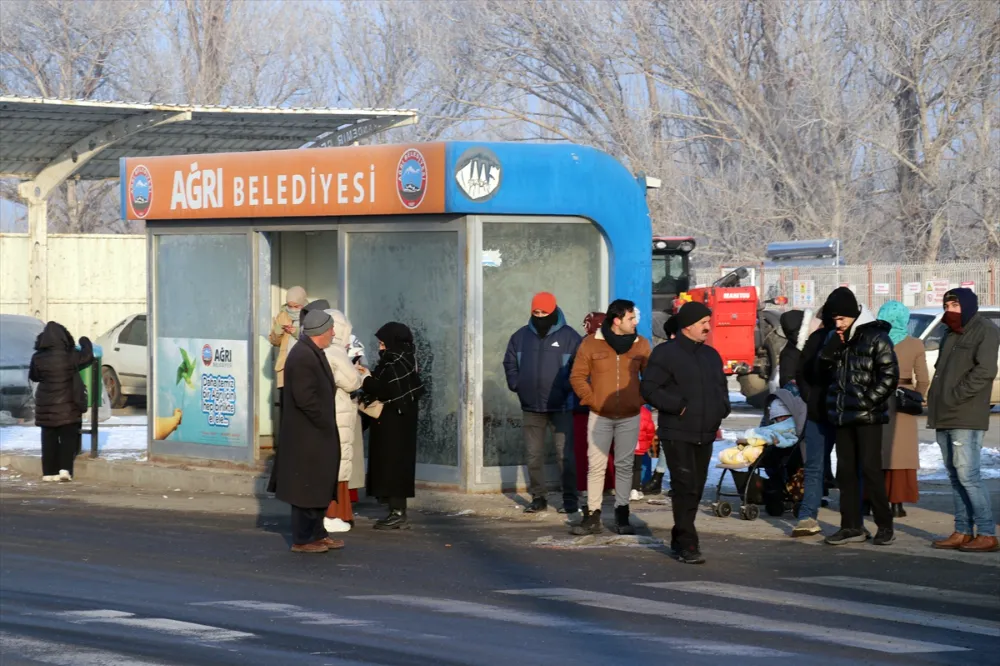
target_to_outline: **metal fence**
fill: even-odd
[[[1000,265],[995,261],[925,264],[876,264],[848,265],[839,267],[777,268],[763,265],[751,266],[751,281],[755,285],[762,300],[783,296],[789,299],[789,307],[820,307],[831,291],[840,286],[847,286],[856,294],[859,300],[874,311],[890,300],[897,300],[912,308],[939,306],[944,292],[953,287],[965,286],[974,289],[982,305],[1000,305]],[[735,266],[720,266],[720,276],[732,271]]]

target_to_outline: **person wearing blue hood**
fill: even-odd
[[[561,511],[570,514],[577,513],[579,506],[577,490],[573,441],[573,410],[575,397],[569,382],[571,364],[581,341],[581,336],[567,323],[554,295],[541,291],[532,298],[530,322],[511,335],[503,361],[508,388],[518,395],[523,413],[523,429],[527,452],[529,487],[532,500],[524,512],[533,513],[547,510],[545,471],[545,435],[550,426],[554,431],[553,439],[562,482],[563,504]]]
[[[935,548],[960,550],[968,552],[991,552],[1000,550],[988,492],[982,482],[980,472],[982,443],[989,426],[990,396],[992,383],[998,372],[998,348],[1000,344],[1000,331],[978,313],[978,298],[971,289],[957,288],[947,291],[943,300],[944,311],[943,320],[948,329],[941,341],[935,372],[927,398],[929,428],[934,428],[953,492],[955,508],[955,527],[952,536],[932,543]]]

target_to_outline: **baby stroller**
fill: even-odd
[[[721,462],[716,466],[723,470],[716,488],[716,496],[711,508],[717,517],[727,517],[733,513],[732,503],[722,498],[738,498],[740,502],[740,517],[745,520],[756,520],[760,513],[759,506],[763,505],[770,516],[780,516],[787,512],[793,512],[797,517],[802,498],[802,475],[803,471],[802,441],[806,418],[806,404],[789,389],[778,389],[767,399],[761,426],[771,425],[778,414],[789,415],[794,423],[794,442],[787,446],[768,444],[752,462],[730,463]],[[724,492],[722,487],[728,472],[732,479],[737,492]],[[761,475],[761,470],[766,471],[766,477]],[[780,405],[775,407],[775,401],[780,401]]]

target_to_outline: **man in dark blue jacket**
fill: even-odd
[[[582,337],[567,324],[554,295],[542,291],[533,297],[529,323],[511,336],[503,363],[509,389],[518,395],[523,413],[523,429],[526,443],[529,478],[529,490],[533,500],[524,512],[531,513],[547,510],[544,467],[545,455],[544,446],[546,430],[551,426],[554,431],[554,443],[562,480],[563,500],[562,512],[575,513],[578,509],[573,442],[573,409],[575,397],[569,382],[571,364]]]

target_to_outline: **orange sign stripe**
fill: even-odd
[[[135,220],[173,220],[443,213],[445,209],[445,143],[411,145],[389,145],[135,158],[126,158],[122,191],[126,201],[126,217]]]

